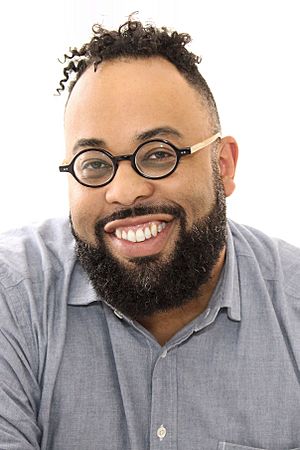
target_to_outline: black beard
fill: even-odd
[[[210,213],[197,222],[193,224],[191,230],[187,230],[187,224],[185,211],[178,204],[153,206],[140,206],[120,211],[98,222],[95,227],[95,232],[98,242],[97,246],[90,245],[79,238],[71,223],[73,234],[76,240],[76,254],[83,268],[87,273],[98,296],[113,307],[132,319],[136,319],[152,315],[153,313],[166,311],[180,307],[201,294],[201,289],[209,280],[214,267],[226,242],[226,205],[222,181],[214,169],[215,201]],[[154,213],[166,213],[171,214],[179,220],[180,230],[176,246],[171,255],[164,259],[159,255],[132,258],[126,266],[118,261],[111,253],[105,244],[103,227],[107,223],[115,219],[150,214]]]

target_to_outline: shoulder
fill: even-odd
[[[261,231],[248,226],[238,224],[229,220],[229,226],[233,240],[236,255],[238,259],[246,259],[257,266],[262,277],[267,280],[280,282],[286,293],[296,297],[300,297],[300,249],[280,239],[272,238]]]
[[[57,358],[63,341],[66,327],[67,305],[69,292],[69,288],[74,270],[74,244],[67,219],[51,219],[39,224],[28,226],[1,234],[0,237],[0,357],[10,362],[18,359],[26,361],[39,379],[43,376],[43,371],[48,344],[50,339],[52,351],[51,358]]]
[[[16,285],[27,278],[33,282],[38,281],[47,274],[51,274],[59,273],[64,266],[74,258],[74,244],[68,221],[67,219],[50,219],[42,223],[28,226],[6,232],[0,235],[0,283],[5,287]]]

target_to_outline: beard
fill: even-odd
[[[189,231],[187,227],[186,213],[182,207],[177,204],[143,205],[121,210],[97,222],[95,227],[96,245],[91,245],[80,238],[74,228],[70,217],[72,231],[76,241],[76,254],[79,261],[91,280],[92,285],[100,299],[104,301],[112,307],[132,319],[148,317],[157,312],[162,312],[181,307],[201,294],[201,290],[207,283],[226,243],[226,203],[223,185],[215,163],[213,164],[215,201],[209,213],[193,224]],[[135,258],[131,258],[126,265],[113,256],[104,239],[104,225],[110,221],[130,217],[158,213],[165,213],[173,215],[179,222],[179,234],[173,252],[167,257],[163,258],[160,254]]]

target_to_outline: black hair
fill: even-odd
[[[105,61],[126,58],[134,58],[139,59],[159,56],[164,58],[171,62],[191,85],[199,92],[207,105],[212,116],[212,122],[214,131],[220,131],[220,125],[219,117],[215,101],[208,84],[200,73],[197,66],[201,61],[200,57],[187,50],[186,45],[191,42],[191,38],[189,34],[172,31],[165,27],[157,28],[152,25],[144,25],[139,21],[129,19],[127,22],[120,26],[118,30],[113,30],[109,31],[105,29],[99,24],[95,24],[92,29],[94,35],[91,40],[79,49],[75,48],[70,48],[70,55],[64,54],[64,62],[66,65],[63,70],[64,78],[59,82],[60,86],[57,90],[59,95],[68,85],[69,95],[78,80],[88,67],[93,65],[96,72],[98,65]]]

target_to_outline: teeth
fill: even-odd
[[[153,237],[156,237],[158,233],[157,226],[156,224],[151,224],[151,228],[149,229],[151,229],[151,233]]]
[[[136,234],[133,230],[129,230],[127,236],[127,240],[131,242],[135,242],[137,241],[136,238]]]
[[[135,231],[131,229],[128,230],[128,232],[119,228],[115,230],[115,236],[119,239],[128,240],[126,241],[135,242],[142,242],[153,237],[155,238],[166,226],[165,222],[158,223],[160,224],[153,223],[149,226],[147,226],[143,229],[144,228],[139,228]]]
[[[150,239],[152,237],[151,232],[149,227],[146,227],[144,231],[145,237],[146,239]]]
[[[135,234],[136,234],[136,240],[137,242],[141,242],[145,240],[145,235],[142,229],[138,229]]]

